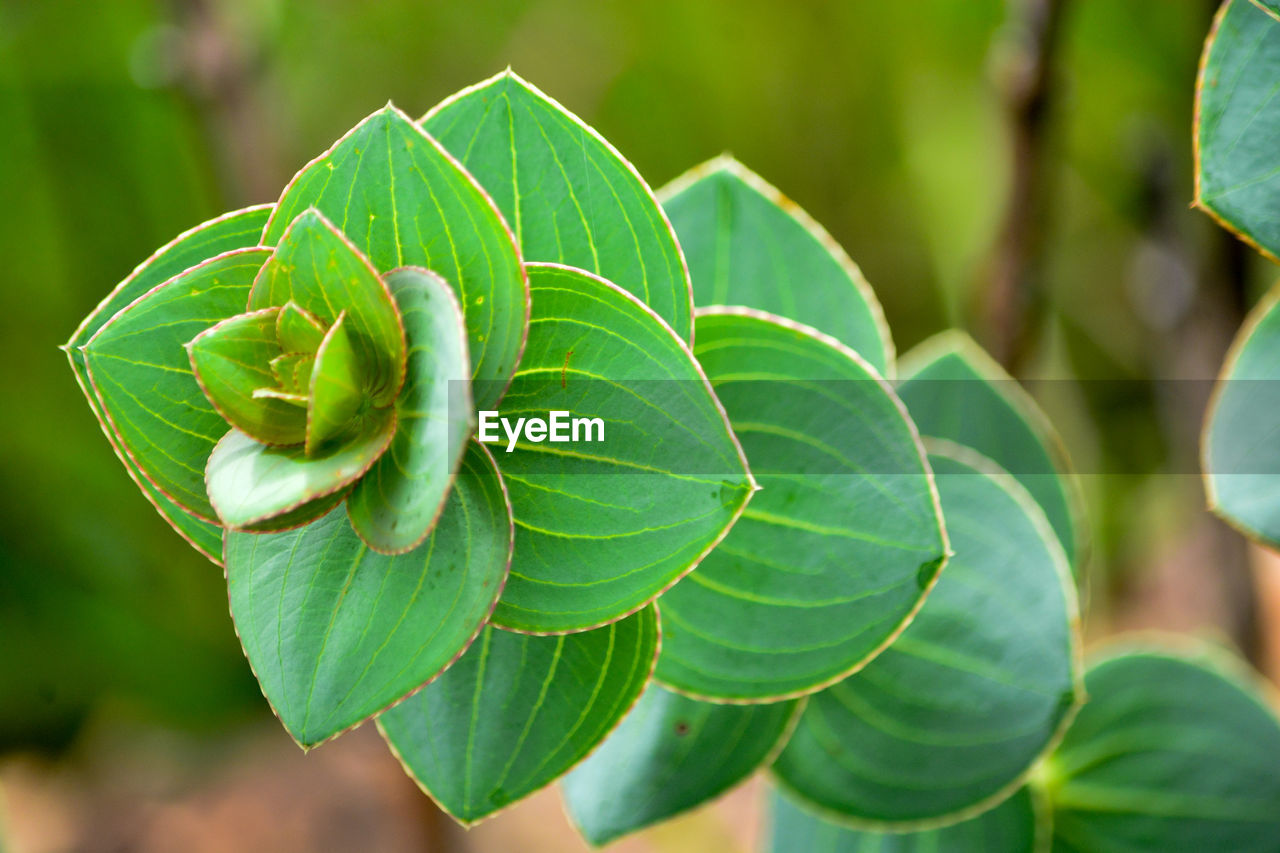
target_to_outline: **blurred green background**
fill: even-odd
[[[343,1],[337,0],[4,0],[0,5],[0,389],[0,784],[16,839],[31,850],[150,849],[127,819],[142,803],[190,803],[216,774],[226,814],[238,815],[235,794],[299,759],[282,745],[232,632],[222,576],[173,534],[136,491],[100,433],[56,346],[131,267],[181,230],[228,209],[272,200],[295,170],[388,98],[416,116],[448,94],[509,65],[601,130],[656,188],[694,164],[727,149],[810,211],[857,259],[883,303],[900,353],[944,326],[966,326],[1026,379],[1090,381],[1034,383],[1082,470],[1093,524],[1090,636],[1129,626],[1220,631],[1265,668],[1277,661],[1262,613],[1276,610],[1275,569],[1204,513],[1194,449],[1207,386],[1243,313],[1275,274],[1191,209],[1193,89],[1199,52],[1216,4],[1205,0],[917,0],[911,3],[725,0]],[[355,822],[399,802],[408,839],[449,836],[410,785],[387,779],[381,789],[350,768],[324,771],[366,792]],[[113,803],[124,842],[97,847],[76,833],[88,814],[110,815]],[[177,846],[161,827],[157,849],[293,849],[248,835],[230,846]],[[698,829],[649,838],[658,849],[683,850]],[[420,849],[365,837],[366,849]],[[309,783],[282,775],[277,796]],[[994,285],[1012,267],[1012,290]],[[261,767],[237,761],[275,755]]]

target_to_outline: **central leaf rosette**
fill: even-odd
[[[369,260],[314,208],[297,215],[253,281],[245,312],[215,323],[187,344],[192,369],[207,399],[232,428],[214,448],[205,470],[209,499],[221,522],[229,529],[256,531],[282,530],[316,519],[345,499],[392,444],[400,418],[397,405],[407,384],[408,350],[405,322],[393,291],[428,290],[439,299],[450,292],[447,284],[425,269],[401,268],[380,276]],[[363,539],[378,551],[402,551],[404,538],[382,535],[374,518],[362,525],[354,518]],[[408,534],[410,545],[420,537],[414,530]]]

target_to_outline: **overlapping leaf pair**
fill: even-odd
[[[393,464],[383,464],[375,478],[360,479],[383,458],[397,433],[400,395],[406,384],[406,327],[398,301],[408,309],[430,305],[430,322],[413,325],[413,343],[431,346],[438,358],[414,360],[413,387],[447,388],[451,381],[465,387],[468,371],[461,313],[446,281],[424,269],[402,267],[383,276],[316,210],[308,210],[296,218],[252,280],[246,312],[226,319],[201,332],[187,346],[195,379],[215,410],[233,427],[211,452],[205,474],[208,497],[220,521],[228,530],[271,531],[303,525],[329,512],[349,494],[349,512],[354,529],[372,549],[389,554],[411,549],[426,536],[445,495],[441,487],[414,495],[415,483]],[[445,470],[451,474],[466,445],[467,401],[459,411],[440,410],[446,416],[404,433],[417,441],[447,443]],[[390,501],[379,490],[388,486],[401,499]],[[211,286],[226,285],[225,275],[209,277]],[[403,509],[419,509],[406,518]]]
[[[1196,205],[1274,262],[1280,255],[1280,232],[1274,212],[1280,192],[1280,160],[1273,141],[1280,124],[1280,107],[1273,95],[1280,72],[1280,9],[1275,2],[1232,0],[1222,5],[1204,50],[1196,102]],[[1280,287],[1274,287],[1248,316],[1225,360],[1206,420],[1202,444],[1203,470],[1210,506],[1245,534],[1272,547],[1280,546],[1280,450],[1273,436],[1280,403]]]
[[[435,678],[432,688],[398,707],[407,714],[443,695],[467,696],[467,705],[432,715],[442,732],[489,700],[469,679],[503,672],[502,686],[518,689],[543,659],[547,678],[583,717],[562,752],[530,758],[537,773],[504,795],[514,800],[561,775],[616,724],[651,678],[658,648],[656,597],[690,571],[740,515],[755,486],[726,417],[691,351],[692,315],[688,274],[672,230],[649,189],[617,152],[573,116],[513,75],[505,74],[445,102],[418,124],[390,105],[366,119],[293,178],[276,204],[229,214],[183,234],[137,269],[78,329],[67,350],[73,367],[120,458],[161,513],[200,550],[226,566],[233,619],[264,692],[294,739],[308,748],[370,717]],[[563,410],[608,422],[608,447],[571,450],[524,441],[501,465],[472,437],[476,412],[501,402],[504,415]],[[540,750],[565,733],[558,711],[522,723]],[[394,733],[387,735],[412,766],[414,729]],[[579,696],[575,683],[587,672],[599,673],[593,692]],[[534,714],[548,698],[545,685],[530,699]],[[475,808],[490,811],[503,799],[493,792]],[[505,737],[512,725],[494,718],[492,731]],[[477,785],[501,783],[476,770]],[[471,811],[439,797],[461,817]],[[505,714],[531,713],[517,702]]]
[[[967,337],[943,334],[897,363],[878,302],[855,265],[818,225],[737,161],[717,157],[655,195],[611,145],[559,105],[508,72],[449,98],[416,124],[390,105],[365,120],[295,176],[276,204],[229,214],[182,235],[137,269],[76,331],[67,353],[120,459],[158,509],[195,546],[226,567],[232,616],[263,692],[292,736],[307,749],[371,717],[408,771],[459,822],[475,823],[561,778],[568,808],[589,841],[603,843],[701,804],[766,766],[803,811],[780,811],[775,849],[851,822],[911,843],[916,829],[1022,814],[1027,779],[1068,726],[1083,698],[1073,567],[1081,560],[1073,482],[1042,415]],[[496,457],[473,438],[475,411],[498,408],[508,417],[563,411],[605,423],[605,443],[562,446],[526,437]]]

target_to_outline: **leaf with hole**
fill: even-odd
[[[1144,643],[1120,648],[1091,663],[1084,682],[1089,699],[1049,762],[1044,776],[1052,809],[1055,853],[1122,853],[1139,850],[1158,850],[1162,853],[1196,853],[1213,850],[1253,853],[1276,850],[1280,826],[1280,719],[1239,662],[1225,652],[1210,648]]]
[[[694,567],[731,527],[755,486],[723,413],[692,354],[670,327],[631,294],[589,273],[556,265],[529,265],[534,308],[528,350],[500,411],[505,418],[544,417],[557,410],[602,422],[602,441],[561,444],[523,440],[501,456],[519,532],[510,583],[493,617],[498,626],[537,633],[581,630],[617,619],[645,605]]]
[[[404,321],[409,352],[405,386],[397,402],[397,431],[390,447],[360,481],[348,501],[348,512],[354,528],[376,551],[396,553],[416,546],[428,534],[445,500],[470,435],[473,417],[466,332],[460,306],[445,280],[425,270],[407,268],[387,273],[386,280]]]
[[[698,311],[695,351],[727,413],[762,489],[726,538],[691,575],[661,598],[666,630],[656,678],[674,689],[713,700],[766,701],[813,692],[849,674],[885,648],[919,607],[945,560],[947,544],[932,476],[914,428],[890,387],[863,359],[831,338],[752,309],[712,308]]]
[[[391,405],[405,380],[405,335],[395,304],[386,286],[366,257],[318,211],[308,208],[288,226],[250,294],[250,311],[294,303],[326,325],[336,324],[339,314],[345,313],[348,330],[360,367],[359,376],[373,406]]]
[[[210,454],[206,476],[209,498],[223,524],[230,529],[261,529],[268,520],[280,517],[352,484],[366,472],[385,451],[391,442],[396,429],[396,416],[393,408],[370,411],[351,426],[349,432],[313,453],[308,453],[303,444],[284,447],[266,445],[235,429],[227,433]]]
[[[227,533],[226,558],[231,610],[246,654],[264,692],[287,730],[304,747],[313,746],[364,720],[439,674],[466,648],[485,622],[506,576],[512,542],[509,509],[497,469],[486,450],[471,445],[441,518],[430,537],[414,550],[396,557],[372,553],[351,528],[341,507],[300,530],[269,534]]]
[[[551,637],[535,637],[488,628],[459,661],[425,689],[380,715],[379,728],[408,773],[454,818],[469,825],[547,786],[581,760],[618,724],[640,695],[648,681],[658,649],[659,633],[656,609],[652,605],[631,616],[595,630]]]
[[[693,285],[694,303],[699,307],[718,305],[746,306],[779,315],[820,330],[854,349],[880,373],[892,373],[894,349],[882,308],[860,270],[837,243],[816,221],[773,187],[730,156],[721,156],[698,166],[660,190],[659,197],[675,229],[687,259]]]
[[[189,513],[208,520],[216,518],[206,495],[203,473],[207,458],[226,428],[226,423],[205,398],[193,372],[184,344],[203,329],[242,311],[252,279],[268,255],[264,250],[235,250],[192,268],[142,294],[97,330],[81,351],[88,377],[119,444],[154,488]]]
[[[423,118],[422,126],[458,158],[469,172],[487,189],[514,230],[526,261],[563,263],[598,274],[635,295],[652,308],[685,340],[690,339],[692,306],[689,278],[676,238],[651,190],[634,168],[608,142],[576,116],[509,70],[444,100]]]
[[[633,711],[591,756],[562,780],[561,787],[570,818],[590,844],[601,845],[704,804],[738,784],[768,762],[787,735],[800,708],[801,700],[751,705],[714,704],[682,696],[655,684],[648,688]]]
[[[875,828],[908,829],[924,823],[958,820],[992,807],[1021,786],[1034,763],[1052,747],[1082,700],[1077,604],[1066,559],[1041,510],[1013,478],[966,448],[936,446],[929,453],[955,553],[920,612],[895,643],[857,674],[810,698],[791,739],[773,767],[780,784],[822,812]]]
[[[1044,414],[1029,394],[966,334],[952,330],[930,338],[905,355],[900,362],[898,392],[922,434],[951,441],[973,448],[1014,476],[1044,510],[1074,568],[1078,563],[1083,535],[1077,509],[1083,500],[1061,440]]]
[[[364,120],[297,175],[286,188],[262,237],[265,244],[274,245],[281,240],[290,221],[314,206],[341,230],[382,273],[404,265],[431,269],[451,284],[465,312],[472,369],[478,384],[477,405],[494,406],[517,366],[527,329],[528,309],[527,284],[513,237],[491,199],[443,148],[396,108],[389,105]]]

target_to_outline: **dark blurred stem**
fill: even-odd
[[[1054,59],[1059,42],[1061,23],[1068,0],[1007,0],[1009,8],[1007,29],[1011,52],[999,69],[1012,145],[1013,171],[1003,226],[994,251],[981,311],[986,341],[994,356],[1016,376],[1034,345],[1043,312],[1043,297],[1039,280],[1047,203],[1046,125],[1054,95]]]
[[[214,142],[214,155],[224,191],[237,205],[274,201],[280,188],[271,123],[261,105],[256,84],[264,60],[262,46],[230,31],[218,14],[218,4],[205,0],[171,0],[182,35],[182,53],[178,79],[198,110]]]

